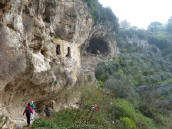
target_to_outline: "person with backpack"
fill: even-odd
[[[95,110],[95,112],[98,112],[98,104],[94,104]]]
[[[35,119],[34,118],[34,112],[35,106],[33,101],[32,100],[30,106],[32,107],[33,113],[31,113],[31,120]]]
[[[49,106],[47,105],[45,105],[45,107],[44,111],[46,116],[49,117],[50,117],[50,113]]]
[[[28,103],[28,105],[25,109],[23,113],[23,116],[26,112],[27,122],[28,125],[27,125],[29,128],[30,124],[31,113],[33,113],[32,106],[31,108],[30,103]]]

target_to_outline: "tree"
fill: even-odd
[[[166,30],[168,31],[166,32],[172,33],[172,15],[168,20],[167,26]]]
[[[158,32],[162,30],[163,30],[163,26],[162,23],[158,22],[155,21],[155,22],[150,23],[149,27],[148,25],[148,31],[154,32]]]
[[[131,27],[131,25],[128,21],[124,20],[120,22],[120,28],[124,28],[127,29]]]
[[[168,24],[172,24],[172,15],[168,20]]]

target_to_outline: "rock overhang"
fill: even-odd
[[[73,86],[76,84],[78,76],[83,71],[80,69],[88,70],[84,63],[88,63],[89,67],[94,67],[99,62],[97,55],[101,58],[101,54],[105,57],[112,57],[116,55],[116,43],[114,39],[113,24],[112,26],[101,24],[95,25],[86,2],[82,1],[78,3],[75,1],[70,2],[58,0],[53,0],[49,1],[45,0],[41,0],[37,1],[33,0],[17,0],[3,0],[4,7],[0,9],[0,20],[6,31],[9,42],[5,44],[16,52],[18,56],[22,55],[24,57],[26,68],[20,73],[16,75],[10,80],[2,80],[0,84],[0,104],[11,107],[14,105],[18,105],[18,101],[21,103],[20,110],[27,102],[32,100],[41,101],[46,97],[50,97],[49,95],[66,86]],[[90,65],[88,60],[81,60],[84,58],[90,59],[89,51],[94,60],[91,60],[94,66]],[[12,115],[15,117],[16,115],[13,111],[9,116]],[[12,109],[5,109],[10,113]],[[86,55],[82,54],[86,51]],[[58,81],[58,84],[54,83]],[[30,95],[30,98],[26,97]],[[90,49],[88,49],[90,44]],[[96,44],[98,43],[103,45]]]

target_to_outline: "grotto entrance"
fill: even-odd
[[[108,54],[109,50],[109,47],[107,42],[102,39],[96,38],[94,38],[90,40],[88,48],[85,50],[89,53],[94,54],[104,55]]]
[[[5,8],[5,4],[0,3],[0,9],[1,9]]]

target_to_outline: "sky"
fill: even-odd
[[[99,0],[100,3],[105,7],[110,7],[113,11],[115,15],[119,18],[119,21],[126,20],[133,26],[137,26],[138,28],[142,28],[146,29],[147,27],[151,22],[158,21],[162,23],[166,23],[168,20],[171,15],[172,17],[172,0]]]

